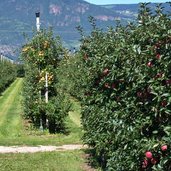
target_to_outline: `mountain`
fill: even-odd
[[[112,10],[117,14],[118,14],[118,16],[122,15],[121,19],[124,20],[124,19],[128,21],[135,21],[137,19],[138,13],[140,6],[140,4],[113,4],[109,5],[103,5],[101,6],[107,9]],[[164,3],[163,2],[162,7],[164,7],[164,12],[166,12],[166,13],[170,11],[170,5],[168,3]],[[158,4],[159,3],[152,3],[148,4],[148,6],[153,11],[151,12],[155,12],[155,9]]]
[[[125,16],[121,18],[124,19],[126,19],[132,21],[136,19],[138,15],[139,4],[115,4],[113,5],[102,5],[102,7],[107,8],[107,9],[115,11],[115,13],[119,15],[120,17],[120,15]],[[124,18],[125,17],[127,18]]]
[[[36,29],[35,26],[36,25],[35,12],[41,11],[40,12],[41,28],[45,28],[52,27],[56,34],[60,35],[66,46],[70,47],[74,47],[78,45],[79,36],[76,26],[81,25],[84,29],[86,33],[90,33],[91,28],[88,17],[93,16],[97,21],[97,25],[101,28],[105,28],[108,26],[115,26],[115,20],[120,19],[124,24],[128,21],[133,21],[137,15],[137,11],[138,5],[110,5],[103,6],[90,4],[83,0],[6,0],[2,1],[2,0],[0,2],[0,52],[8,56],[17,56],[13,54],[14,49],[20,48],[25,41],[23,34],[24,33],[30,36],[32,35],[32,31]]]

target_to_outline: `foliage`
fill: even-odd
[[[0,60],[0,69],[1,67],[0,72],[0,94],[15,80],[16,76],[16,65],[4,59],[5,60]]]
[[[33,122],[35,126],[43,126],[43,128],[49,128],[49,131],[52,133],[60,131],[64,129],[64,119],[67,115],[70,105],[62,91],[57,89],[58,79],[56,69],[62,57],[64,49],[62,46],[59,38],[54,38],[51,30],[48,31],[44,30],[43,31],[36,33],[30,41],[23,47],[22,52],[22,56],[25,66],[25,70],[24,93],[23,95],[24,99],[24,103],[25,117],[29,119]],[[44,96],[47,91],[45,84],[47,78],[48,88],[49,102],[47,103]]]
[[[152,13],[147,4],[141,4],[138,17],[139,23],[136,25],[131,23],[126,26],[122,26],[119,22],[116,29],[110,28],[105,32],[97,28],[93,18],[90,17],[93,28],[91,35],[82,37],[82,42],[80,50],[77,55],[80,56],[68,61],[78,61],[74,64],[65,62],[67,71],[71,71],[70,75],[67,77],[70,82],[71,92],[74,94],[78,93],[82,100],[82,123],[85,131],[84,140],[87,144],[95,149],[95,155],[98,157],[101,164],[106,170],[115,171],[123,171],[142,170],[146,171],[159,170],[169,171],[171,167],[170,149],[171,138],[170,140],[171,128],[171,101],[170,97],[171,93],[170,87],[171,83],[170,67],[171,45],[170,14],[164,14],[161,5],[157,5],[155,13]],[[152,157],[147,156],[150,152]],[[77,91],[78,87],[82,89]],[[74,69],[78,72],[73,72]],[[82,30],[80,30],[83,36]]]
[[[58,69],[57,68],[58,77],[59,83],[60,81],[59,88],[62,89],[67,93],[81,100],[84,96],[85,92],[86,91],[89,78],[88,75],[88,69],[84,62],[84,58],[80,58],[80,54],[70,54],[66,53],[64,57],[60,63]]]
[[[17,69],[17,77],[20,77],[21,78],[25,76],[24,65],[22,64],[18,64]]]

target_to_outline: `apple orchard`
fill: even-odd
[[[92,26],[92,31],[90,35],[84,35],[84,30],[80,27],[77,28],[82,36],[80,48],[74,55],[69,54],[62,46],[58,39],[55,43],[52,33],[46,32],[34,37],[23,49],[22,54],[26,68],[26,75],[24,88],[25,96],[25,109],[26,117],[32,120],[35,125],[39,126],[40,117],[43,117],[43,125],[45,128],[47,117],[50,123],[49,131],[53,132],[57,132],[65,129],[64,121],[70,106],[69,99],[65,98],[64,94],[69,94],[78,99],[81,103],[81,116],[84,133],[83,141],[93,149],[94,156],[104,170],[113,171],[160,171],[167,171],[171,170],[171,26],[170,13],[166,13],[161,5],[156,6],[155,12],[150,9],[147,4],[141,4],[137,20],[139,23],[130,23],[126,25],[117,24],[116,28],[111,27],[106,31],[97,28],[94,19],[90,17],[90,22]],[[39,94],[40,90],[44,95],[44,73],[49,72],[50,90],[50,100],[48,104],[44,104],[44,100],[40,100]],[[38,41],[39,39],[40,45],[38,46]]]

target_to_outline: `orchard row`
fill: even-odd
[[[0,60],[0,94],[14,81],[17,75],[16,65],[11,63],[11,62],[4,60]]]
[[[65,119],[68,114],[69,108],[70,108],[70,104],[68,100],[62,90],[58,88],[58,83],[57,68],[64,54],[64,50],[58,37],[55,39],[51,30],[43,30],[40,32],[36,32],[31,40],[29,40],[27,44],[23,46],[21,55],[25,65],[25,75],[23,93],[24,110],[25,114],[25,118],[30,120],[34,125],[36,127],[42,129],[48,129],[50,133],[63,132],[65,131]]]
[[[92,17],[91,22],[93,29],[91,35],[85,37],[83,29],[79,28],[81,35],[83,35],[79,52],[73,57],[63,60],[59,67],[60,74],[59,75],[60,86],[66,91],[79,99],[82,104],[82,122],[85,133],[83,138],[85,143],[94,149],[94,153],[99,162],[104,169],[110,171],[135,171],[140,170],[147,171],[158,170],[167,171],[171,169],[171,75],[171,25],[170,14],[163,13],[164,9],[160,5],[156,7],[155,13],[149,9],[147,4],[141,4],[137,20],[140,23],[131,23],[125,26],[118,24],[116,28],[110,28],[105,33],[97,27]]]

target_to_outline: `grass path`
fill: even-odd
[[[81,120],[80,122],[81,118],[80,119],[81,108],[80,103],[74,99],[71,99],[71,101],[73,105],[72,104],[73,108],[72,106],[73,110],[69,112],[69,116],[72,121],[79,127],[81,127]]]
[[[66,124],[68,128],[69,132],[70,133],[66,135],[62,134],[49,134],[48,131],[41,132],[41,131],[33,129],[34,128],[25,128],[22,118],[21,114],[22,116],[23,111],[21,103],[21,92],[23,79],[19,78],[3,93],[3,94],[0,98],[0,146],[37,146],[42,145],[46,146],[48,145],[59,146],[69,144],[82,144],[82,142],[81,138],[83,133],[82,130],[80,120],[80,107],[79,103],[72,100],[73,104],[73,108],[68,117],[66,121]]]
[[[21,100],[19,95],[22,87],[22,79],[17,79],[4,93],[1,99],[0,100],[0,137],[5,136],[5,137],[10,136],[10,137],[19,135],[22,132],[20,132],[22,129],[22,121],[20,113],[21,111],[20,100]]]

